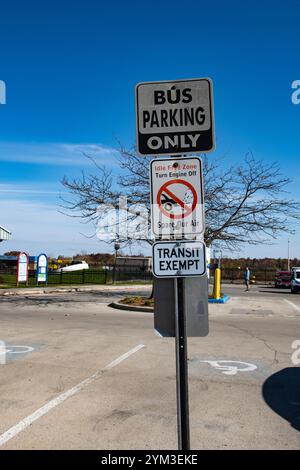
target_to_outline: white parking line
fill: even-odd
[[[89,385],[100,377],[101,377],[103,373],[113,368],[132,355],[137,352],[141,349],[145,347],[142,343],[119,357],[107,365],[102,369],[98,371],[88,378],[84,380],[77,385],[70,389],[65,392],[49,402],[27,417],[14,426],[9,429],[0,436],[0,447],[24,430],[34,422],[46,414],[51,410],[57,406]]]
[[[299,307],[294,303],[293,302],[286,299],[283,300],[290,305],[293,309],[300,313],[300,307]]]

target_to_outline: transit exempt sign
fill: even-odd
[[[151,198],[152,230],[154,235],[170,239],[170,236],[177,236],[183,238],[190,235],[201,235],[204,230],[203,189],[202,176],[202,163],[200,158],[196,157],[180,158],[156,159],[151,161]]]
[[[137,150],[140,155],[158,155],[163,154],[172,155],[214,151],[214,127],[212,93],[212,81],[206,77],[200,79],[180,80],[164,82],[151,82],[141,83],[136,86],[136,108],[137,130]]]
[[[157,277],[179,277],[200,276],[204,275],[206,271],[205,250],[205,246],[203,242],[199,241],[171,241],[169,242],[158,242],[153,245],[153,274]]]

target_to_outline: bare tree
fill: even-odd
[[[245,157],[240,165],[228,167],[223,161],[214,157],[203,156],[204,183],[205,193],[205,214],[206,220],[205,241],[208,246],[212,244],[232,249],[236,249],[244,243],[257,244],[271,243],[277,236],[283,233],[294,233],[293,223],[300,218],[300,203],[287,197],[286,189],[291,180],[283,176],[277,163],[271,164],[256,160],[250,151]],[[142,205],[150,209],[149,178],[149,167],[150,157],[140,157],[135,152],[121,148],[118,161],[122,176],[115,177],[112,172],[101,166],[90,156],[86,155],[95,165],[96,173],[87,175],[83,171],[80,177],[73,179],[64,177],[62,183],[69,193],[69,198],[62,198],[62,207],[66,214],[97,224],[99,217],[99,205],[108,204],[118,210],[120,197],[126,196],[128,204],[128,213],[132,221],[140,216],[140,212],[129,208],[133,205]],[[149,234],[145,240],[150,243],[154,242]],[[148,219],[145,223],[150,224]]]

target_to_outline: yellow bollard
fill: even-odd
[[[214,279],[214,283],[213,298],[216,299],[220,299],[221,289],[221,270],[220,268],[216,268],[215,270]]]

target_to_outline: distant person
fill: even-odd
[[[244,291],[249,291],[250,281],[250,271],[248,267],[246,267],[246,269],[244,273],[244,281],[246,286],[246,290]]]

